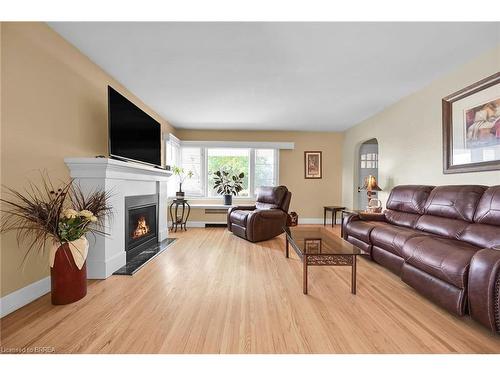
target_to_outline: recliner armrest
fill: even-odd
[[[229,209],[228,213],[233,211],[236,210],[247,210],[251,211],[256,210],[256,206],[254,205],[237,205],[239,206],[234,206]]]
[[[247,218],[247,239],[251,241],[259,240],[262,238],[271,238],[283,232],[283,226],[286,225],[287,213],[280,209],[257,209],[249,214]]]
[[[232,206],[232,207],[228,209],[227,218],[227,228],[230,232],[231,230],[231,222],[230,217],[232,212],[236,210],[245,210],[252,211],[256,210],[256,206],[254,205],[240,205],[238,206]]]
[[[500,247],[497,249],[483,249],[477,252],[472,258],[469,270],[468,287],[469,309],[471,317],[494,332],[500,333]]]

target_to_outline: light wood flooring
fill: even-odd
[[[113,276],[106,280],[90,282],[87,297],[76,303],[64,306],[52,306],[48,294],[2,319],[0,345],[4,348],[54,347],[55,353],[500,353],[500,336],[495,336],[468,318],[456,318],[420,296],[397,277],[375,263],[362,259],[358,263],[358,295],[350,294],[350,267],[311,267],[309,274],[309,295],[302,295],[302,268],[297,256],[291,250],[292,258],[285,259],[283,236],[254,245],[233,235],[223,228],[191,228],[186,232],[171,235],[178,238],[177,242],[133,276]]]

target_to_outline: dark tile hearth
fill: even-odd
[[[175,238],[168,238],[163,241],[159,243],[152,245],[127,262],[127,264],[112,274],[115,275],[132,275],[144,266],[148,262],[161,253],[170,245],[177,239]]]

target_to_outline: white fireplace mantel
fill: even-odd
[[[87,261],[87,271],[89,279],[105,279],[126,263],[125,240],[125,197],[141,195],[158,194],[159,198],[158,233],[160,242],[168,237],[167,210],[167,180],[173,174],[169,171],[135,163],[103,158],[64,158],[65,162],[70,171],[70,176],[74,178],[84,192],[89,192],[101,189],[109,193],[113,214],[105,223],[107,236],[88,237],[90,245]]]

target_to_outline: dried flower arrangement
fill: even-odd
[[[111,214],[111,208],[108,203],[109,195],[102,191],[96,191],[84,195],[79,185],[72,180],[64,183],[59,188],[55,188],[49,177],[45,173],[41,173],[41,185],[37,186],[32,181],[24,192],[5,187],[4,197],[0,198],[3,216],[0,225],[0,232],[16,231],[18,244],[24,243],[28,245],[27,251],[24,260],[33,251],[45,251],[48,239],[58,245],[78,240],[88,233],[97,234],[104,234],[104,219]]]

